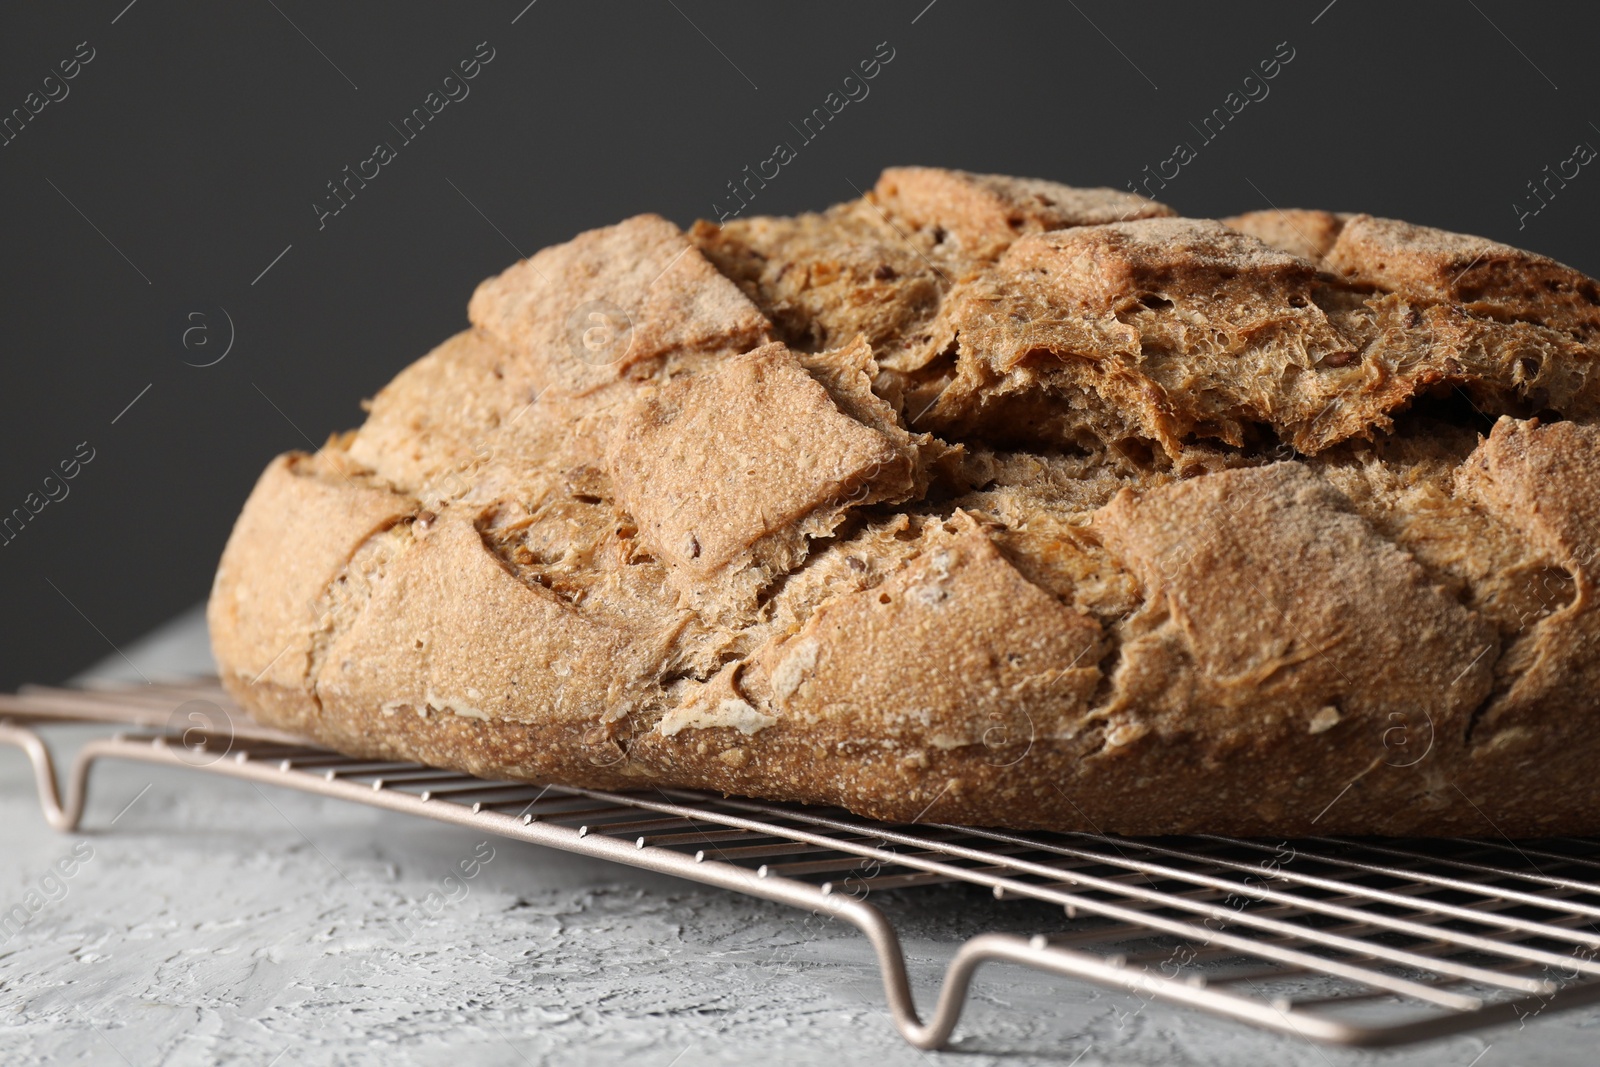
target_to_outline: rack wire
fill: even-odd
[[[413,763],[355,759],[255,723],[212,681],[80,690],[33,687],[0,699],[0,743],[20,747],[32,762],[46,819],[63,832],[80,825],[93,765],[106,758],[170,765],[362,803],[683,878],[840,919],[858,927],[874,948],[893,1022],[908,1043],[929,1050],[948,1044],[975,973],[984,962],[1002,961],[1130,992],[1144,1002],[1163,1001],[1331,1045],[1390,1047],[1531,1018],[1600,1001],[1600,840],[1566,838],[1530,841],[1313,838],[1281,842],[1225,837],[1129,838],[1089,833],[1027,833],[943,824],[882,824],[841,811],[668,789],[629,793],[481,779]],[[1060,924],[1033,936],[983,933],[956,947],[928,1021],[918,1015],[895,925],[871,894],[954,883],[984,886],[999,900],[1040,901],[1063,909]],[[124,728],[81,745],[62,792],[52,756],[38,726],[98,722]],[[216,710],[214,715],[174,715],[193,706]]]

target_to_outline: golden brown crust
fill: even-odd
[[[1073,227],[1096,225],[1177,214],[1171,208],[1137,195],[1106,188],[1076,188],[1049,181],[924,167],[886,168],[873,190],[871,201],[912,227],[942,230],[951,235],[970,256],[990,260],[1021,235]]]
[[[1491,731],[1513,723],[1535,727],[1542,718],[1580,716],[1591,709],[1600,690],[1600,608],[1597,604],[1597,583],[1600,579],[1600,428],[1567,423],[1545,426],[1502,419],[1460,470],[1459,480],[1466,495],[1489,513],[1517,530],[1527,544],[1551,569],[1569,578],[1570,588],[1560,588],[1562,604],[1528,621],[1500,666],[1501,690],[1486,710],[1480,729]]]
[[[639,522],[641,544],[682,578],[686,592],[731,570],[748,571],[755,565],[790,569],[804,554],[807,538],[830,532],[850,505],[903,501],[913,486],[914,453],[893,438],[847,415],[784,345],[777,343],[728,359],[712,371],[643,391],[621,411],[612,430],[606,461],[621,506]]]
[[[1188,440],[1209,438],[1242,448],[1269,432],[1308,454],[1392,428],[1394,418],[1428,390],[1464,385],[1484,410],[1525,415],[1548,407],[1579,418],[1600,414],[1600,372],[1594,351],[1569,332],[1509,316],[1476,314],[1524,306],[1519,282],[1484,289],[1473,306],[1432,302],[1438,294],[1389,271],[1405,289],[1378,293],[1319,273],[1313,264],[1211,220],[1155,219],[1042,233],[1017,240],[994,266],[955,286],[933,330],[933,344],[954,352],[952,372],[928,405],[910,414],[913,426],[943,434],[1053,447],[1083,447],[1135,439],[1156,443],[1174,457]],[[1352,230],[1376,221],[1361,216],[1346,226],[1334,255]]]
[[[1223,743],[1251,744],[1264,724],[1282,719],[1336,743],[1326,756],[1352,777],[1383,756],[1382,734],[1394,722],[1427,722],[1444,735],[1463,736],[1472,712],[1489,692],[1498,636],[1492,624],[1440,593],[1413,559],[1370,527],[1326,479],[1300,463],[1280,463],[1254,469],[1227,471],[1167,486],[1136,496],[1127,490],[1098,514],[1097,529],[1144,587],[1146,601],[1125,636],[1107,712],[1132,712],[1156,730],[1229,739]]]
[[[509,412],[517,412],[539,392],[519,361],[512,359],[505,345],[481,330],[468,330],[449,339],[403,371],[368,403],[368,418],[349,448],[352,459],[395,485],[406,485],[423,501],[435,502],[460,496],[465,473],[481,464],[488,442]],[[426,404],[415,403],[418,397],[430,398]]]
[[[1272,247],[1319,265],[1333,247],[1344,225],[1352,217],[1346,214],[1315,210],[1291,209],[1276,209],[1248,213],[1223,219],[1222,223],[1230,228],[1254,237]]]
[[[515,356],[532,368],[541,387],[552,386],[564,393],[581,396],[617,379],[636,364],[680,352],[745,351],[764,338],[769,328],[766,318],[721,275],[673,224],[655,215],[639,215],[616,226],[590,231],[567,243],[547,248],[479,285],[468,306],[470,321],[505,343]]]
[[[866,202],[854,202],[823,213],[786,218],[760,217],[736,220],[719,226],[701,221],[690,234],[703,253],[747,295],[772,322],[779,337],[799,352],[818,352],[840,347],[861,335],[879,357],[891,362],[913,360],[932,338],[926,329],[954,278],[962,276],[968,261],[949,243],[934,243],[928,235],[898,229],[881,210]]]
[[[241,515],[218,568],[207,612],[214,650],[225,679],[239,693],[259,684],[311,698],[310,678],[319,637],[330,617],[330,591],[362,544],[416,511],[416,501],[371,485],[343,469],[338,460],[291,454],[276,458],[260,478]],[[299,719],[315,703],[313,699],[288,706],[273,720],[291,729],[303,726]],[[270,549],[271,557],[263,560],[256,553]]]
[[[1329,271],[1359,283],[1400,294],[1416,302],[1457,304],[1469,315],[1500,321],[1530,322],[1564,332],[1582,342],[1593,342],[1600,331],[1600,289],[1594,280],[1551,259],[1479,237],[1459,234],[1360,214],[1347,221],[1321,265]]]
[[[1593,281],[1546,258],[1486,241],[1362,215],[1273,210],[1212,223],[1124,193],[928,168],[893,168],[866,198],[813,215],[678,228],[644,215],[546,250],[480,285],[469,310],[473,328],[445,342],[377,393],[362,429],[267,468],[225,550],[208,611],[225,685],[258,716],[353,753],[420,760],[482,774],[600,786],[676,785],[843,806],[874,817],[1147,833],[1589,834],[1600,827],[1600,800],[1589,790],[1600,685],[1600,299]]]

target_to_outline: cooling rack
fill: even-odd
[[[675,789],[630,793],[485,780],[419,764],[353,759],[254,723],[212,682],[87,690],[34,688],[0,698],[0,742],[21,748],[32,762],[46,819],[60,831],[79,826],[94,764],[106,758],[169,765],[361,803],[675,876],[839,919],[857,926],[874,948],[892,1021],[909,1043],[930,1050],[948,1043],[979,965],[1002,961],[1131,993],[1130,1011],[1157,1000],[1333,1045],[1394,1046],[1540,1016],[1600,999],[1600,840],[1482,840],[1131,838],[1085,833],[1026,833],[947,825],[878,823],[839,810],[754,801]],[[872,896],[885,889],[916,904],[917,888],[951,883],[985,886],[997,899],[1044,902],[1061,908],[1060,921],[1030,937],[985,932],[956,947],[929,1018],[918,1015],[895,925]],[[40,726],[99,722],[119,729],[80,746],[63,790]]]

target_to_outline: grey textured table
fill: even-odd
[[[0,748],[0,910],[34,897],[44,903],[19,930],[0,930],[0,1062],[12,1067],[51,1062],[126,1064],[294,1063],[477,1064],[612,1063],[659,1065],[781,1063],[956,1063],[1398,1065],[1590,1064],[1600,1060],[1600,1010],[1585,1009],[1417,1048],[1375,1054],[1326,1048],[1013,967],[992,965],[980,974],[952,1054],[921,1053],[902,1042],[889,1023],[873,957],[855,929],[721,891],[359,806],[176,770],[112,763],[98,769],[84,834],[59,835],[45,826],[22,754]],[[925,1011],[953,945],[987,928],[1033,933],[1047,913],[960,887],[913,891],[894,900],[912,970]],[[199,611],[184,616],[95,669],[94,677],[133,679],[210,672]],[[464,859],[475,877],[447,883]]]

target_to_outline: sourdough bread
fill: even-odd
[[[643,215],[545,250],[478,286],[470,323],[376,394],[362,428],[270,464],[245,507],[220,564],[208,612],[215,651],[228,690],[261,719],[362,756],[413,759],[483,775],[613,788],[686,787],[824,804],[886,819],[1137,833],[1541,835],[1600,831],[1600,607],[1600,289],[1556,261],[1486,240],[1363,215],[1284,210],[1200,221],[1131,194],[929,168],[892,168],[865,197],[818,214],[677,226]]]

